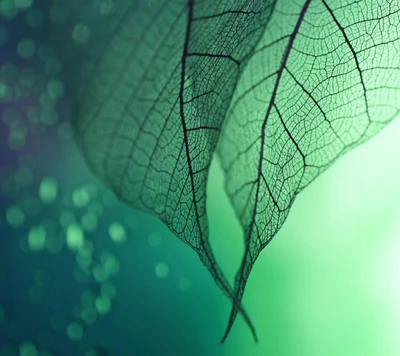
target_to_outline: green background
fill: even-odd
[[[318,178],[298,196],[286,222],[271,244],[262,252],[251,276],[245,295],[244,302],[258,330],[260,339],[259,345],[254,346],[242,319],[235,326],[231,336],[224,348],[225,354],[285,355],[398,355],[400,351],[397,334],[399,330],[399,307],[400,247],[399,240],[400,188],[398,184],[400,169],[396,162],[398,157],[400,124],[395,121],[378,136],[351,152]],[[239,262],[242,249],[240,228],[222,192],[220,172],[215,165],[211,175],[209,212],[211,224],[211,233],[218,258],[232,277]],[[230,249],[226,248],[227,240],[232,241]],[[221,328],[225,325],[222,317]]]
[[[60,196],[51,206],[42,205],[35,219],[27,218],[22,227],[12,228],[6,225],[6,204],[1,221],[1,237],[5,247],[0,254],[3,267],[0,300],[6,317],[0,322],[3,348],[14,347],[14,351],[24,342],[32,342],[39,350],[46,349],[56,355],[84,354],[93,347],[103,346],[110,355],[364,355],[398,355],[399,306],[399,210],[398,199],[400,192],[397,182],[400,172],[396,162],[399,146],[400,124],[396,121],[374,139],[358,148],[340,160],[299,195],[283,228],[261,255],[253,271],[245,294],[244,303],[258,331],[260,342],[256,345],[242,319],[238,319],[225,345],[219,344],[230,308],[229,302],[219,291],[195,254],[154,218],[116,202],[96,183],[99,200],[103,202],[104,210],[96,231],[84,237],[92,241],[98,254],[107,251],[113,253],[120,263],[119,273],[110,279],[117,291],[111,309],[105,316],[99,315],[95,323],[87,325],[73,314],[83,292],[93,286],[93,276],[77,282],[75,252],[64,245],[61,251],[50,253],[46,251],[33,252],[22,246],[28,230],[40,220],[57,220],[64,210],[73,211],[77,219],[85,208],[68,204],[68,197],[76,188],[94,180],[72,142],[53,142],[48,134],[45,146],[54,148],[43,168],[39,165],[29,191],[34,195],[43,176],[58,176]],[[232,281],[242,253],[242,239],[241,230],[223,190],[222,173],[215,161],[211,170],[209,186],[209,213],[212,244],[221,265]],[[52,280],[43,298],[32,298],[29,291],[34,279],[33,272],[44,265],[51,271]],[[109,225],[118,221],[126,227],[127,240],[122,244],[113,243],[108,233]],[[68,336],[67,325],[76,320],[84,326],[82,339],[74,340]],[[162,278],[156,272],[156,266],[161,262],[168,265],[168,274]],[[7,202],[17,205],[20,198],[16,197]],[[56,318],[62,320],[55,326]],[[154,240],[161,242],[155,247]]]
[[[299,195],[281,231],[261,254],[253,270],[245,293],[244,304],[258,332],[259,340],[257,346],[240,316],[225,344],[219,344],[227,323],[231,305],[218,289],[194,252],[175,237],[156,218],[133,210],[117,201],[91,174],[71,138],[68,123],[70,117],[68,103],[64,98],[52,103],[46,82],[23,97],[17,88],[26,87],[33,72],[39,78],[44,64],[51,76],[55,66],[50,55],[39,46],[45,26],[37,30],[40,16],[31,12],[28,22],[25,14],[11,11],[14,1],[0,0],[0,47],[1,51],[0,70],[1,93],[0,152],[0,356],[75,355],[93,356],[214,355],[241,356],[245,355],[304,356],[336,355],[395,356],[400,355],[400,303],[400,196],[398,155],[400,151],[400,121],[393,122],[377,136],[340,159]],[[242,231],[224,192],[222,172],[215,160],[211,169],[208,190],[208,211],[212,244],[220,264],[232,283],[243,252]],[[77,224],[84,230],[84,238],[92,247],[89,267],[85,272],[78,257],[80,249],[74,249],[67,240],[68,224]],[[50,203],[44,201],[39,188],[47,176],[57,181],[57,196]],[[21,41],[28,32],[37,45],[29,60],[21,58]],[[93,206],[102,208],[90,232],[83,229],[82,219]],[[104,285],[113,285],[115,292],[106,311],[98,301]],[[47,237],[37,245],[29,243],[29,232],[37,226],[44,226]],[[104,276],[101,259],[108,254],[114,256],[114,273]],[[95,318],[89,323],[82,319],[82,298],[93,307]],[[114,223],[123,227],[124,242],[116,244],[109,229]],[[20,224],[10,223],[10,208],[22,209],[24,218]],[[32,107],[47,113],[38,118],[28,110]]]

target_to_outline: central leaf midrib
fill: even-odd
[[[265,133],[267,125],[268,120],[272,109],[275,104],[275,100],[277,92],[284,69],[285,68],[295,40],[305,16],[305,15],[312,0],[307,0],[302,9],[299,15],[299,18],[291,35],[280,67],[278,71],[277,78],[275,84],[274,89],[272,93],[270,102],[265,116],[261,130],[261,142],[259,160],[257,176],[257,184],[256,193],[253,211],[246,245],[245,256],[247,255],[255,222],[255,218],[257,207],[257,203],[259,195],[261,178],[262,174],[262,165],[264,153],[265,137]]]
[[[185,147],[186,157],[188,164],[189,175],[191,184],[191,189],[193,197],[193,201],[196,217],[196,221],[200,236],[200,241],[203,241],[202,235],[202,231],[199,220],[199,214],[196,201],[196,193],[193,174],[193,169],[190,154],[188,137],[184,109],[185,104],[184,97],[184,89],[186,70],[186,62],[188,54],[190,35],[193,19],[193,14],[194,0],[189,0],[187,5],[188,9],[188,17],[185,37],[184,42],[184,46],[182,56],[181,74],[180,85],[179,97],[180,105],[180,115],[182,127],[183,135],[183,139]]]
[[[189,55],[189,46],[190,36],[193,20],[194,0],[189,0],[187,4],[188,10],[188,17],[183,50],[182,55],[182,60],[180,84],[179,98],[180,104],[180,115],[187,162],[188,162],[188,167],[194,206],[196,218],[196,222],[199,232],[200,243],[204,248],[200,250],[204,253],[207,259],[209,266],[205,265],[211,273],[213,277],[220,286],[224,293],[232,300],[235,310],[241,310],[244,319],[250,328],[253,335],[257,343],[257,337],[255,329],[246,313],[241,307],[240,303],[236,299],[234,294],[221,271],[216,263],[212,253],[204,238],[200,223],[200,218],[197,204],[195,184],[194,183],[194,173],[189,149],[188,130],[186,124],[184,107],[185,105],[184,96],[186,69],[186,62]]]
[[[255,217],[258,203],[257,205],[260,189],[260,184],[262,176],[262,167],[263,155],[265,140],[265,133],[266,127],[270,113],[274,105],[276,95],[280,82],[282,74],[290,54],[295,39],[308,8],[312,0],[307,0],[302,9],[299,15],[299,18],[291,35],[279,69],[277,73],[277,77],[271,98],[263,123],[261,133],[261,142],[258,169],[256,183],[257,181],[255,200],[249,228],[246,238],[244,256],[239,270],[236,276],[236,296],[239,296],[238,300],[240,300],[243,294],[243,283],[246,283],[242,276],[245,270],[246,262],[249,254],[252,235],[255,223]],[[228,335],[237,314],[237,309],[233,307],[225,334],[222,340],[225,340]]]

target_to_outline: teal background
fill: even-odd
[[[399,237],[400,189],[398,185],[400,169],[395,163],[398,158],[400,126],[398,122],[394,122],[373,139],[351,152],[318,178],[298,196],[286,222],[274,240],[262,253],[251,276],[245,295],[244,302],[260,334],[260,343],[255,347],[241,319],[235,326],[225,348],[226,354],[285,355],[398,355],[400,351],[397,335],[399,330],[399,309],[398,305],[400,268],[399,259],[400,250]],[[225,268],[232,276],[239,261],[242,248],[240,229],[218,185],[221,178],[218,170],[214,169],[211,174],[210,201],[211,233],[214,238],[217,256]],[[228,252],[226,247],[228,238],[232,242]]]
[[[87,235],[98,252],[111,251],[120,261],[120,273],[112,279],[117,291],[110,313],[101,317],[92,325],[85,325],[83,338],[79,342],[68,340],[65,327],[75,319],[74,307],[79,304],[80,295],[88,288],[95,288],[92,276],[83,282],[76,281],[74,253],[65,246],[59,253],[21,251],[21,242],[33,221],[27,220],[23,227],[14,230],[5,224],[4,209],[8,203],[16,203],[23,195],[2,201],[1,236],[4,247],[0,253],[3,270],[0,288],[1,303],[6,315],[1,325],[3,347],[31,341],[40,349],[49,349],[54,355],[83,354],[93,346],[102,346],[112,355],[350,355],[398,355],[399,349],[397,334],[399,327],[399,248],[398,199],[400,191],[397,182],[400,172],[396,163],[400,125],[396,121],[378,136],[341,159],[303,192],[297,199],[283,228],[261,255],[251,276],[244,300],[245,305],[258,331],[260,342],[256,345],[242,319],[238,320],[225,345],[219,343],[231,305],[219,291],[195,254],[153,217],[134,211],[110,198],[95,233]],[[209,186],[209,212],[212,243],[221,265],[232,280],[242,252],[241,230],[223,190],[222,173],[215,161],[211,170]],[[95,181],[72,142],[56,142],[49,133],[41,151],[30,155],[37,158],[34,179],[28,194],[37,194],[37,184],[44,175],[58,176],[62,198],[55,203],[60,211],[68,207],[68,196],[75,187]],[[33,282],[33,271],[42,265],[51,270],[53,278],[44,298],[40,301],[30,300],[29,289]],[[127,226],[128,240],[122,246],[113,244],[107,231],[109,224],[119,220]],[[38,219],[57,219],[57,209],[42,206]],[[164,278],[156,277],[155,266],[161,260],[169,265],[169,274]],[[159,233],[163,242],[156,248],[149,244],[148,235]],[[191,287],[183,292],[179,287],[180,277],[190,278]],[[56,314],[62,321],[56,330],[51,323]],[[106,193],[97,182],[99,198]],[[81,208],[75,208],[76,217],[81,214]]]
[[[400,151],[400,122],[394,121],[376,137],[343,157],[299,195],[283,228],[260,256],[251,275],[244,298],[244,304],[258,331],[259,343],[255,344],[243,320],[239,317],[226,343],[219,344],[227,322],[231,305],[218,289],[194,252],[175,237],[156,218],[133,210],[119,202],[91,174],[69,134],[69,106],[65,98],[57,104],[58,120],[48,123],[28,122],[26,110],[37,103],[40,92],[34,91],[26,98],[14,97],[0,100],[1,119],[0,130],[0,356],[53,356],[198,355],[350,356],[400,355],[399,331],[400,263],[400,196],[398,155]],[[224,192],[222,172],[216,160],[211,167],[208,189],[208,211],[212,244],[220,264],[232,282],[243,251],[242,231]],[[12,1],[0,0],[2,15],[0,25],[0,66],[12,62],[21,70],[28,67],[41,74],[41,62],[35,57],[30,61],[21,60],[16,54],[17,42],[28,30],[24,14],[4,11]],[[94,231],[85,232],[85,239],[93,244],[92,263],[85,273],[77,261],[77,252],[66,245],[66,228],[59,221],[66,212],[79,224],[93,202],[103,207]],[[89,302],[93,303],[106,282],[116,286],[109,313],[97,313],[94,323],[86,323],[81,317],[82,296],[89,293]],[[119,270],[105,281],[93,272],[106,252],[118,260]],[[50,205],[39,200],[39,187],[44,177],[53,177],[58,183],[57,199]],[[7,211],[11,205],[26,210],[26,199],[34,203],[21,226],[13,227],[7,222]],[[40,225],[46,226],[46,245],[38,251],[30,249],[27,237],[31,228]],[[23,146],[11,146],[9,138],[13,130],[9,115],[3,114],[10,108],[14,109],[13,121],[27,127]],[[110,237],[109,228],[112,223],[123,224],[127,238],[123,244],[116,244]],[[93,193],[87,203],[80,205],[73,201],[74,192],[88,185]],[[68,335],[68,325],[74,322],[82,326],[82,336],[76,341]],[[38,283],[34,273],[43,269],[50,277],[45,284]],[[156,267],[160,262],[168,265],[168,274],[161,278],[156,274]],[[46,30],[45,26],[38,30],[29,29],[29,35],[39,41]],[[18,183],[16,175],[22,166],[27,171],[24,184]],[[150,245],[155,233],[162,238],[158,248]],[[28,353],[21,352],[21,346],[28,344],[32,346]],[[61,244],[56,253],[51,247],[55,242]]]

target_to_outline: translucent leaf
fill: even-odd
[[[253,265],[262,249],[268,244],[283,224],[298,193],[342,155],[376,134],[400,113],[400,5],[397,1],[379,0],[350,1],[318,0],[296,1],[278,0],[272,17],[263,36],[239,81],[232,100],[220,141],[219,156],[226,175],[226,188],[237,215],[244,229],[245,249],[243,260],[235,279],[235,288],[238,299],[242,299],[246,283]],[[234,305],[224,339],[228,335],[237,314],[237,309]]]
[[[106,3],[100,2],[83,5],[81,1],[71,3],[61,0],[53,11],[57,34],[56,39],[69,82],[69,92],[73,94],[75,126],[77,140],[91,168],[115,193],[120,199],[133,207],[156,215],[182,240],[195,250],[221,289],[241,312],[255,335],[251,322],[236,299],[231,288],[215,259],[210,246],[206,210],[206,184],[211,158],[219,137],[220,129],[238,79],[262,34],[273,10],[274,1],[252,0],[156,1],[152,2],[120,0]],[[60,41],[60,30],[65,41]]]

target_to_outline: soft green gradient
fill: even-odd
[[[82,294],[94,282],[78,283],[73,273],[77,266],[74,256],[75,252],[66,247],[61,251],[50,253],[34,251],[22,253],[17,243],[44,219],[58,221],[64,210],[71,211],[79,218],[84,212],[76,191],[87,183],[95,181],[73,143],[46,141],[42,152],[36,152],[34,157],[44,157],[47,151],[47,160],[36,160],[39,165],[33,172],[35,178],[30,195],[41,197],[40,185],[50,177],[58,177],[58,198],[54,205],[43,205],[36,219],[26,215],[21,227],[6,229],[8,208],[3,211],[0,226],[16,247],[6,251],[7,258],[0,259],[0,266],[6,266],[8,281],[17,281],[9,291],[21,316],[12,314],[12,320],[22,320],[32,335],[45,329],[55,312],[46,303],[38,304],[28,300],[28,291],[32,282],[26,271],[33,271],[45,263],[54,276],[56,284],[45,293],[63,306],[62,311],[68,322],[61,331],[51,330],[56,339],[69,340],[69,344],[54,343],[53,348],[62,356],[62,350],[74,350],[94,340],[102,339],[110,350],[110,355],[128,355],[134,352],[141,356],[174,355],[214,356],[272,355],[276,356],[365,355],[397,356],[400,351],[397,335],[399,328],[399,265],[400,249],[398,220],[400,188],[397,183],[400,171],[396,163],[399,150],[400,122],[396,121],[375,138],[340,160],[300,195],[280,233],[262,254],[252,273],[244,299],[244,304],[258,331],[260,342],[255,345],[248,329],[240,317],[225,345],[219,344],[231,305],[214,284],[212,278],[191,249],[180,241],[156,218],[136,211],[121,203],[113,203],[109,195],[99,188],[97,201],[105,207],[95,232],[84,234],[93,243],[98,256],[110,250],[120,262],[120,272],[112,281],[116,288],[116,297],[109,314],[99,317],[95,324],[87,325],[81,342],[66,339],[66,328],[74,319],[72,313]],[[218,260],[232,283],[242,252],[242,233],[222,186],[222,172],[214,162],[208,191],[211,240]],[[112,238],[116,223],[125,225],[128,240],[121,246]],[[157,267],[168,265],[168,274],[161,279],[157,274]],[[192,283],[188,291],[179,287],[183,277]],[[8,266],[9,255],[17,267]],[[17,340],[35,340],[31,335]],[[33,238],[34,247],[39,240]]]
[[[388,123],[400,115],[400,73],[398,64],[400,60],[399,3],[372,0],[356,1],[302,1],[278,0],[265,32],[237,84],[220,137],[218,153],[225,174],[227,193],[243,227],[246,244],[242,262],[235,277],[235,294],[240,301],[245,289],[247,280],[259,254],[279,230],[287,217],[294,200],[299,193],[340,157],[375,135]],[[237,311],[233,308],[227,330],[226,336],[234,322]]]
[[[48,348],[54,356],[95,356],[89,350],[100,345],[111,356],[209,356],[287,356],[347,356],[396,356],[400,355],[399,328],[400,266],[399,211],[398,162],[400,123],[392,124],[377,137],[339,161],[300,195],[280,233],[262,254],[253,271],[245,295],[244,304],[257,329],[260,341],[256,346],[248,329],[240,317],[225,345],[219,345],[231,306],[193,251],[153,216],[139,212],[117,201],[91,173],[72,139],[72,131],[68,121],[74,114],[70,112],[68,90],[60,75],[66,72],[67,65],[45,39],[51,23],[64,23],[68,17],[60,4],[70,4],[69,0],[37,1],[25,13],[26,0],[0,0],[0,44],[3,56],[0,71],[1,131],[0,150],[0,241],[0,356],[17,355],[19,350],[37,350],[43,356]],[[243,234],[222,185],[222,172],[214,161],[208,188],[208,214],[212,243],[218,259],[231,284],[243,253]],[[85,46],[93,40],[95,33],[92,27],[78,21],[66,33],[77,46]],[[97,8],[102,16],[112,11],[112,1],[107,1]],[[383,62],[390,59],[398,66],[397,59],[388,52],[380,58]],[[66,43],[57,39],[64,53]],[[120,0],[127,5],[132,0]],[[156,7],[162,2],[153,0]]]
[[[76,138],[92,170],[120,199],[135,209],[148,212],[160,218],[176,236],[194,249],[220,289],[231,299],[237,309],[241,307],[214,258],[209,243],[205,195],[208,170],[231,99],[242,71],[263,33],[273,9],[272,0],[264,1],[158,1],[152,5],[130,0],[118,0],[110,14],[105,16],[99,7],[89,3],[82,7],[77,1],[65,1],[71,21],[55,27],[54,44],[63,63],[68,63],[65,77],[68,84],[74,116]],[[74,36],[63,36],[72,32]]]
[[[398,340],[399,316],[398,298],[400,294],[400,226],[398,222],[400,190],[399,184],[400,168],[397,164],[399,148],[400,122],[395,122],[368,143],[361,146],[340,160],[305,190],[297,199],[282,229],[261,255],[250,278],[244,299],[244,304],[258,330],[260,342],[255,346],[241,319],[234,327],[232,333],[223,349],[224,355],[279,355],[308,356],[333,355],[394,356],[400,354],[400,344]],[[210,228],[218,261],[232,279],[242,252],[242,232],[222,188],[222,174],[218,166],[214,165],[211,172],[209,195]]]
[[[250,272],[262,250],[279,230],[286,219],[296,195],[341,156],[375,135],[400,112],[398,83],[400,79],[398,48],[399,42],[398,21],[399,5],[385,0],[357,2],[267,0],[251,1],[161,1],[151,5],[141,1],[119,0],[110,12],[91,2],[82,7],[75,0],[64,3],[65,21],[55,21],[49,40],[65,67],[63,78],[71,107],[76,139],[87,162],[96,176],[130,207],[150,213],[159,218],[176,236],[194,249],[218,286],[234,303],[224,341],[239,310],[255,335],[255,331],[240,304]],[[218,142],[220,162],[225,174],[227,194],[243,228],[246,247],[236,277],[233,291],[215,260],[209,245],[206,205],[206,186],[209,165]],[[47,86],[48,95],[58,97],[64,94],[64,84],[54,92],[54,83]],[[34,56],[35,44],[19,53],[21,58]],[[160,277],[169,273],[162,264],[157,270]],[[229,236],[231,228],[221,234]],[[224,250],[230,249],[229,238]]]

